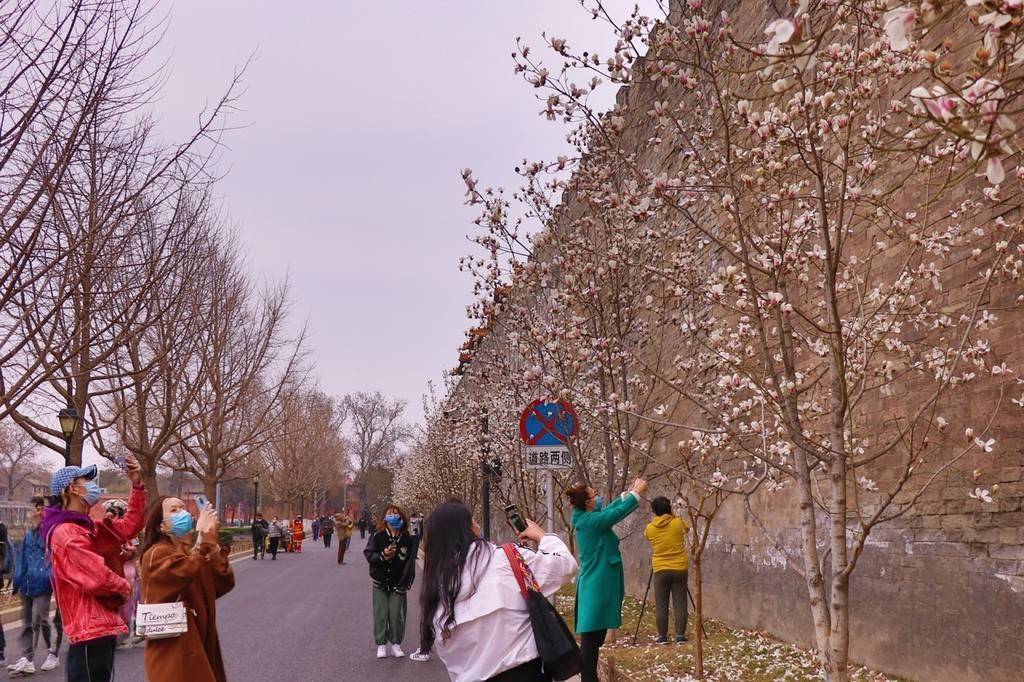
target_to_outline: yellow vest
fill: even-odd
[[[666,514],[654,518],[647,526],[644,533],[652,548],[652,567],[654,572],[671,570],[678,571],[684,571],[688,569],[688,559],[685,547],[685,536],[689,529],[689,524],[680,518],[671,514]]]

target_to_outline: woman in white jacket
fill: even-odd
[[[451,502],[439,506],[426,520],[424,537],[426,542],[421,599],[422,611],[421,642],[431,645],[445,665],[453,682],[478,682],[486,680],[505,682],[535,682],[552,680],[542,669],[529,618],[526,603],[505,553],[501,548],[483,539],[467,507],[461,503]],[[521,546],[519,551],[546,597],[550,597],[562,586],[570,581],[577,568],[577,562],[562,540],[528,520],[528,527],[519,537],[539,543],[537,552]]]

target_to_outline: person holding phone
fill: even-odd
[[[372,600],[374,623],[374,636],[377,647],[377,658],[386,658],[389,654],[397,658],[405,655],[400,645],[404,637],[407,606],[407,591],[412,586],[415,575],[415,560],[419,542],[408,533],[408,518],[402,509],[392,504],[387,507],[378,531],[371,536],[363,553],[369,564],[369,573],[373,581]]]
[[[452,501],[439,506],[426,518],[423,581],[421,592],[421,652],[433,649],[444,664],[453,682],[496,680],[503,682],[548,682],[553,678],[543,670],[530,619],[528,607],[504,549],[484,539],[468,508],[460,502]],[[563,586],[570,582],[577,569],[577,563],[570,550],[557,535],[547,533],[534,522],[509,514],[509,522],[523,529],[518,535],[519,539],[537,544],[538,551],[520,546],[519,555],[529,569],[544,595],[550,598]]]
[[[131,593],[130,583],[124,578],[122,548],[126,541],[139,533],[146,496],[140,468],[134,457],[128,456],[125,463],[125,471],[132,484],[124,518],[94,522],[88,512],[100,500],[103,491],[95,480],[98,474],[96,466],[81,467],[73,466],[64,467],[52,474],[50,490],[52,504],[43,511],[40,533],[46,542],[51,561],[51,579],[63,628],[70,642],[67,664],[68,681],[108,682],[113,678],[116,637],[128,631],[119,610]]]
[[[235,585],[234,574],[227,556],[220,546],[218,539],[219,526],[216,512],[207,506],[201,511],[195,524],[182,499],[163,496],[155,502],[148,518],[140,563],[142,577],[141,600],[145,603],[185,602],[188,624],[187,631],[176,637],[147,640],[144,654],[145,678],[151,682],[225,682],[226,678],[216,625],[216,600],[229,592]],[[192,545],[193,527],[198,536],[196,544]]]
[[[625,594],[624,575],[618,538],[613,527],[639,508],[640,497],[647,488],[647,482],[638,477],[630,490],[606,506],[597,491],[585,483],[569,489],[565,493],[573,507],[571,523],[575,531],[580,568],[576,586],[575,632],[581,636],[582,682],[598,682],[597,665],[600,649],[604,642],[608,629],[620,628],[622,621],[622,602]]]

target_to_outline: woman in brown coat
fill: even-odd
[[[176,637],[146,640],[144,657],[146,677],[150,682],[225,682],[226,678],[217,634],[215,600],[234,588],[234,575],[227,557],[218,544],[218,525],[215,511],[201,510],[196,527],[199,537],[198,547],[192,548],[192,518],[181,499],[169,497],[157,501],[146,523],[146,538],[141,560],[141,603],[166,603],[181,600],[186,605],[188,632]]]

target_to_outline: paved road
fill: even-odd
[[[245,559],[235,562],[236,588],[218,602],[218,623],[228,679],[234,682],[292,681],[357,682],[395,681],[440,682],[449,680],[440,662],[414,663],[407,658],[378,660],[372,637],[370,583],[359,537],[353,539],[345,566],[336,565],[335,551],[307,541],[301,554],[278,554],[278,561]],[[117,682],[144,682],[141,645],[117,654]],[[419,617],[415,592],[410,594],[407,635],[403,646],[407,654],[416,649]],[[63,661],[67,647],[61,652],[62,666],[53,672],[34,674],[31,679],[52,682],[64,679]],[[16,650],[16,628],[10,626],[7,632],[9,658]]]

